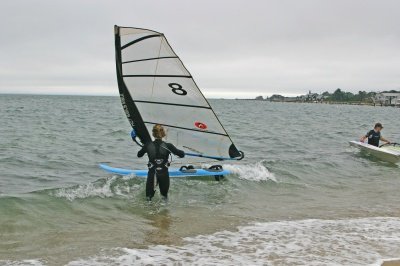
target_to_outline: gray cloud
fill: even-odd
[[[190,70],[198,83],[209,96],[242,97],[260,94],[267,95],[274,93],[297,94],[309,89],[317,91],[332,90],[338,87],[354,91],[361,89],[371,90],[400,89],[400,28],[400,1],[350,0],[338,0],[214,1],[94,1],[27,1],[18,0],[0,2],[0,92],[66,93],[95,94],[117,94],[114,60],[113,24],[154,29],[165,33],[171,44]]]

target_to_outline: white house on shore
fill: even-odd
[[[381,105],[391,105],[400,106],[400,92],[380,92],[382,93],[377,93],[373,99],[374,104]]]

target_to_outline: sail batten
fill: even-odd
[[[224,136],[228,136],[227,134],[215,132],[209,131],[200,130],[196,129],[190,128],[181,127],[172,125],[156,123],[157,122],[152,122],[144,121],[145,124],[157,125],[155,124],[161,125],[165,127],[167,127],[179,129],[192,131],[196,131],[198,132],[212,134]]]
[[[148,58],[144,59],[134,60],[123,62],[121,63],[124,64],[138,62],[146,61],[157,60],[162,59],[166,59],[179,58],[176,56],[164,56],[166,57],[162,57]]]
[[[122,46],[121,49],[122,50],[134,44],[139,42],[150,38],[158,37],[161,35],[159,34],[156,34],[152,35],[148,35],[132,41]]]
[[[207,106],[192,105],[184,104],[171,103],[165,102],[155,102],[149,101],[137,100],[133,100],[133,102],[142,103],[158,104],[165,105],[179,106],[195,108],[211,109],[211,107]]]
[[[138,138],[144,144],[152,140],[150,133],[154,124],[163,125],[167,132],[166,140],[188,153],[211,158],[234,159],[242,159],[243,155],[235,146],[210,105],[194,81],[192,76],[172,48],[163,34],[155,31],[137,28],[120,27],[115,26],[115,35],[116,65],[121,102],[127,117],[131,125],[135,130]]]
[[[192,76],[188,75],[143,75],[137,74],[139,75],[123,75],[123,77],[170,77],[187,78],[192,78]]]

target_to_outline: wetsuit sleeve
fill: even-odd
[[[372,130],[370,130],[370,132],[369,130],[365,136],[366,137],[368,138],[372,133]]]
[[[167,146],[170,151],[175,155],[181,158],[183,158],[185,156],[185,152],[176,148],[173,144],[167,143]]]
[[[141,150],[138,151],[137,156],[140,158],[144,156],[147,152],[147,150],[145,146],[144,145],[141,149]]]

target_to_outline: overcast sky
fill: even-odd
[[[4,0],[0,2],[0,93],[100,94],[117,95],[114,55],[113,25],[148,28],[164,33],[176,52],[181,58],[205,94],[210,97],[249,97],[279,93],[287,95],[302,94],[309,90],[320,92],[327,90],[332,91],[338,87],[349,91],[400,89],[400,1],[372,0],[265,0],[253,1],[215,0],[187,1],[158,0],[103,1],[79,0],[57,1],[53,0],[39,1]]]

